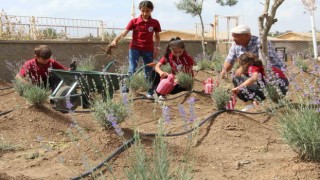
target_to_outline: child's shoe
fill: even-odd
[[[166,100],[167,99],[165,95],[160,95],[159,98],[159,100]]]

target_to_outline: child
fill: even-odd
[[[161,32],[161,28],[159,22],[151,17],[151,14],[154,8],[154,7],[151,1],[141,1],[139,5],[139,10],[141,11],[141,15],[137,18],[132,19],[128,24],[125,31],[124,31],[118,36],[114,39],[110,45],[112,47],[116,47],[120,39],[124,38],[131,29],[132,31],[132,39],[129,48],[129,68],[128,72],[131,76],[136,70],[138,62],[140,56],[143,57],[144,65],[148,64],[153,62],[153,58],[157,57],[158,53],[160,49],[160,37],[159,32]],[[153,67],[145,66],[145,78],[149,79]],[[153,36],[155,33],[155,45],[154,47]],[[149,95],[152,95],[153,92],[148,92]]]
[[[24,83],[30,83],[25,79],[27,75],[33,84],[37,84],[39,86],[43,83],[44,87],[48,86],[47,85],[47,80],[49,80],[49,86],[52,91],[56,88],[60,81],[59,77],[54,76],[48,72],[48,68],[68,70],[65,67],[54,60],[50,58],[52,54],[51,50],[48,46],[44,45],[41,45],[36,47],[34,51],[35,53],[34,59],[29,60],[26,62],[24,64],[20,71],[16,76],[16,78]]]
[[[239,56],[238,60],[241,67],[246,77],[241,76],[237,76],[233,79],[233,83],[235,87],[231,91],[235,94],[242,100],[246,102],[253,101],[253,103],[246,106],[242,111],[246,111],[254,107],[253,104],[258,104],[257,100],[260,101],[265,99],[263,91],[261,87],[265,87],[265,73],[264,68],[262,62],[255,54],[247,52]],[[285,95],[287,91],[289,83],[288,80],[282,71],[278,67],[273,66],[271,68],[273,72],[276,76],[276,80],[277,84],[283,95]]]
[[[160,78],[166,78],[168,75],[168,73],[161,70],[161,66],[166,64],[168,62],[171,68],[171,73],[176,75],[180,72],[188,73],[192,75],[193,77],[193,70],[192,72],[193,65],[195,65],[193,58],[189,56],[185,50],[185,45],[183,41],[178,37],[174,38],[172,38],[167,46],[165,55],[163,56],[155,66],[156,76],[153,82],[153,87],[155,90],[160,81]],[[186,89],[178,84],[174,86],[174,89],[169,93],[171,94],[175,94],[186,90]],[[164,98],[163,94],[162,97]],[[150,98],[152,97],[147,97]]]

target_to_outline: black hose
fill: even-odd
[[[261,112],[255,113],[242,111],[236,110],[219,110],[213,113],[202,121],[196,126],[186,131],[178,133],[170,134],[164,134],[161,136],[167,137],[171,137],[184,135],[189,133],[193,131],[201,126],[206,122],[210,120],[215,120],[216,117],[221,114],[225,112],[235,112],[247,114],[262,114],[270,112],[270,111]],[[131,137],[131,139],[121,146],[110,155],[102,162],[95,167],[91,170],[79,176],[72,178],[72,180],[77,180],[85,177],[91,174],[95,171],[102,167],[102,166],[108,162],[114,157],[117,155],[130,147],[131,147],[131,145],[135,143],[135,138],[133,137]],[[143,137],[154,137],[159,134],[153,133],[137,133]],[[144,97],[140,98],[133,99],[135,100],[140,99],[144,99]]]
[[[3,87],[5,88],[0,88],[0,90],[4,90],[14,88],[12,87]]]
[[[7,114],[13,111],[14,109],[11,110],[3,112],[0,113],[0,116]]]
[[[94,172],[95,171],[102,167],[114,157],[127,149],[131,147],[131,145],[135,143],[135,139],[133,136],[131,139],[127,141],[122,145],[118,148],[110,155],[103,161],[95,167],[91,169],[91,170],[84,173],[78,176],[71,179],[72,180],[78,180],[86,177],[87,176],[88,176]]]

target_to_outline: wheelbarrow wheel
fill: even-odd
[[[72,105],[73,106],[69,109],[67,108],[66,99],[56,99],[55,103],[55,107],[57,110],[67,112],[71,110],[75,110],[81,103],[80,96],[71,96],[70,98],[70,102]],[[69,86],[62,86],[58,91],[56,94],[56,97],[65,97],[69,91],[71,87]],[[76,94],[76,91],[72,92],[69,94],[72,95]]]

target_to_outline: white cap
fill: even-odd
[[[250,28],[246,25],[239,25],[231,29],[231,33],[238,34],[247,34],[251,33]]]

